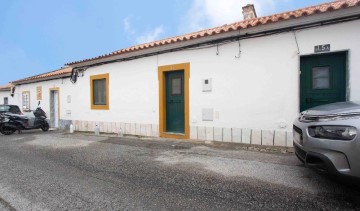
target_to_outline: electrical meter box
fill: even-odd
[[[203,108],[202,111],[202,120],[205,121],[213,121],[214,119],[214,110],[211,108]]]

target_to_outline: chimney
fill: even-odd
[[[247,4],[246,6],[242,7],[242,10],[244,11],[242,11],[244,19],[245,20],[247,20],[257,18],[257,17],[254,5],[252,4]]]

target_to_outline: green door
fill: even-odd
[[[179,133],[184,133],[184,71],[173,71],[166,73],[166,132]]]
[[[339,102],[346,100],[346,53],[334,53],[332,54],[327,54],[312,56],[301,57],[300,97],[300,106],[301,112],[309,108],[325,104]]]

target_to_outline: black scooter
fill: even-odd
[[[33,113],[35,117],[36,118],[30,118],[24,115],[20,115],[9,113],[2,114],[3,117],[1,118],[0,127],[0,132],[4,135],[9,135],[13,134],[13,133],[18,130],[20,134],[22,130],[27,130],[40,129],[45,132],[49,130],[50,126],[46,120],[46,113],[39,107],[40,103],[40,100],[37,108]]]

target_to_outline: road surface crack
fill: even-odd
[[[16,211],[16,209],[8,202],[2,198],[0,196],[0,204],[4,206],[4,208],[10,211]]]

